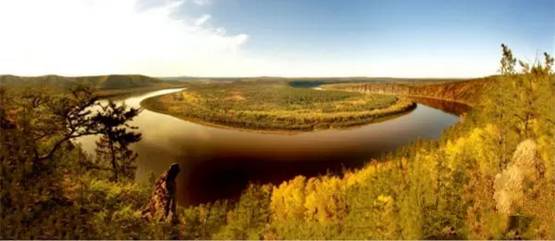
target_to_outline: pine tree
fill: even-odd
[[[102,135],[99,141],[96,142],[97,164],[101,169],[108,169],[112,174],[111,179],[116,182],[122,180],[133,180],[136,168],[135,161],[137,154],[129,149],[130,144],[135,143],[141,140],[141,134],[133,131],[136,127],[126,124],[139,114],[140,109],[132,108],[128,108],[124,105],[117,106],[113,101],[109,101],[106,105],[100,105],[101,110],[92,118],[99,126],[99,133]]]

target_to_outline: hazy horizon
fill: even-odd
[[[391,76],[272,76],[267,75],[255,76],[192,76],[188,75],[170,76],[153,76],[144,74],[136,73],[109,73],[101,74],[79,75],[64,75],[52,73],[52,74],[25,75],[9,74],[5,74],[1,73],[0,76],[8,76],[27,77],[31,78],[36,77],[52,76],[69,77],[69,78],[76,77],[93,77],[98,76],[121,75],[123,76],[128,75],[141,75],[159,79],[186,78],[226,79],[249,78],[273,78],[296,79],[355,79],[359,78],[374,79],[415,79],[413,80],[422,79],[424,80],[429,79],[459,79],[461,80],[470,79],[493,76],[498,74],[487,75],[483,76],[469,77],[453,77],[447,76],[425,77],[413,77],[409,76],[405,77]]]

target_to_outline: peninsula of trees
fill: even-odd
[[[402,98],[389,95],[353,93],[342,91],[325,91],[309,88],[293,88],[285,80],[268,80],[248,79],[229,82],[205,82],[197,81],[188,83],[186,90],[178,93],[154,97],[143,101],[142,105],[148,109],[176,116],[184,119],[203,123],[247,129],[266,130],[304,131],[355,126],[383,120],[411,110],[417,105],[407,98]]]

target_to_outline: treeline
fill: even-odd
[[[189,83],[185,92],[147,99],[142,103],[146,108],[194,121],[247,129],[272,130],[309,130],[346,127],[365,124],[405,112],[414,108],[415,104],[411,100],[385,95],[372,95],[339,91],[323,91],[290,87],[283,81],[258,81],[237,81],[226,83]]]
[[[392,94],[406,96],[433,98],[457,102],[469,105],[477,105],[482,95],[487,95],[496,86],[496,82],[503,77],[495,76],[477,79],[453,81],[436,83],[432,82],[422,81],[423,83],[414,82],[406,83],[358,83],[356,84],[348,83],[324,85],[324,88],[342,90],[362,92]]]

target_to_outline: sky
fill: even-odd
[[[520,59],[531,62],[541,57],[543,52],[555,53],[555,0],[356,0],[83,0],[0,0],[0,73],[30,76],[52,74],[72,76],[110,74],[141,74],[159,77],[182,76],[237,77],[245,76],[322,77],[358,76],[381,77],[480,77],[497,73],[500,56],[500,43],[506,43]]]

